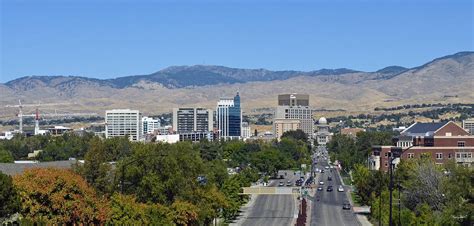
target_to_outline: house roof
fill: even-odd
[[[54,168],[71,169],[73,165],[78,161],[75,160],[68,160],[64,161],[41,162],[33,163],[34,162],[28,163],[0,163],[0,171],[5,174],[10,175],[14,175],[23,173],[26,169],[33,168],[46,168],[50,167]]]
[[[448,123],[449,122],[441,122],[423,123],[417,122],[402,132],[401,133],[402,135],[411,136],[432,136],[434,133],[436,131]]]

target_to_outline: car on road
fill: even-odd
[[[344,189],[342,185],[341,184],[338,188],[338,192],[344,192]]]
[[[292,186],[294,184],[289,180],[288,180],[286,185],[288,186]]]
[[[328,186],[326,190],[328,192],[329,192],[333,191],[333,187],[332,186]]]
[[[296,186],[302,186],[303,182],[303,180],[299,179],[295,182]]]
[[[320,181],[319,183],[320,185],[324,185],[324,181]]]
[[[343,209],[346,210],[350,210],[351,208],[351,207],[350,203],[346,201],[346,202],[343,203]]]
[[[322,185],[321,187],[320,185],[317,189],[318,191],[322,191],[323,189]]]
[[[321,173],[324,173],[326,171],[322,170],[321,169]]]
[[[282,181],[280,181],[278,186],[284,186],[284,182]]]
[[[327,180],[329,181],[332,181],[332,177],[330,176],[329,175]]]
[[[325,166],[325,169],[329,169],[329,166]]]

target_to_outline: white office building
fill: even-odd
[[[249,122],[242,122],[242,138],[245,139],[250,138],[251,136],[251,128],[249,124],[247,123]]]
[[[138,110],[122,109],[116,109],[112,110],[107,110],[105,114],[105,132],[106,138],[115,137],[120,137],[124,136],[128,137],[132,141],[140,141],[142,134],[142,126],[141,115]]]
[[[146,117],[146,116],[142,118],[142,124],[143,134],[152,134],[157,130],[159,129],[161,124],[159,119],[155,119],[150,117]]]
[[[474,135],[474,118],[469,119],[463,120],[463,129],[470,133],[472,135]]]

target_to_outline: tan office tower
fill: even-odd
[[[293,93],[295,94],[282,94],[278,95],[278,105],[281,106],[309,106],[309,95],[307,94],[299,94]]]
[[[298,119],[274,119],[273,123],[274,125],[274,135],[279,141],[284,132],[300,129],[300,120]]]
[[[313,127],[314,123],[313,124],[312,110],[309,106],[309,94],[299,94],[293,93],[295,94],[284,94],[278,95],[278,105],[275,112],[274,120],[281,119],[298,119],[300,122],[300,129],[304,131],[310,139],[313,135],[313,131],[314,131]],[[274,131],[276,132],[275,124],[274,126]]]

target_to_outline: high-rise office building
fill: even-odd
[[[213,131],[213,110],[209,109],[199,108],[173,108],[173,130],[178,133],[202,132],[206,132]]]
[[[142,129],[141,115],[138,110],[122,109],[116,109],[112,110],[107,110],[105,114],[106,138],[114,137],[127,136],[130,140],[134,141],[138,141],[141,139]]]
[[[159,119],[155,119],[150,117],[146,117],[146,116],[142,118],[142,122],[143,134],[150,134],[154,132],[154,131],[159,129],[161,124]]]
[[[307,94],[298,94],[294,93],[292,94],[282,94],[278,95],[278,105],[281,106],[309,106],[309,95]]]
[[[216,111],[216,123],[218,131],[219,138],[230,139],[240,139],[242,135],[241,133],[242,127],[242,112],[240,102],[240,96],[238,92],[234,98],[222,98],[218,101]]]
[[[298,119],[300,122],[300,129],[304,131],[309,137],[313,137],[313,123],[312,110],[309,106],[309,95],[305,94],[282,94],[278,96],[278,105],[275,112],[274,120],[281,119]],[[275,124],[274,129],[275,131]]]

